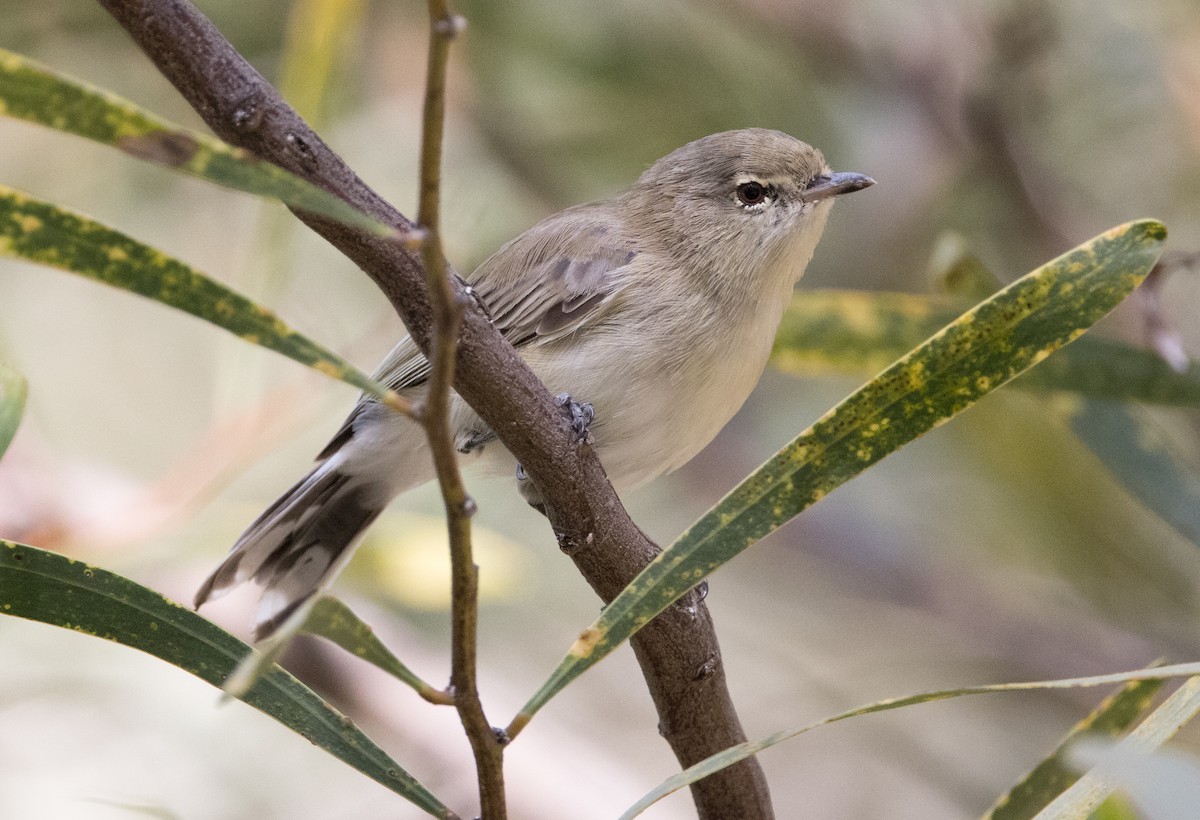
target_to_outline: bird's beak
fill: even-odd
[[[874,179],[861,174],[849,172],[830,172],[813,178],[801,196],[802,201],[811,202],[860,190],[875,184]]]

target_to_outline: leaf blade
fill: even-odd
[[[779,744],[821,727],[853,718],[938,701],[970,696],[1009,692],[1081,688],[1141,681],[1163,680],[1200,674],[1200,663],[1185,663],[1103,675],[1041,681],[986,685],[939,690],[887,699],[861,706],[797,727],[780,731],[759,740],[743,743],[713,755],[664,781],[641,798],[622,815],[620,820],[630,820],[663,798],[713,773]]]
[[[1200,677],[1190,677],[1132,732],[1117,745],[1117,752],[1125,754],[1145,754],[1157,749],[1173,736],[1200,711]],[[1081,777],[1037,815],[1038,820],[1085,820],[1117,787],[1118,781],[1115,773],[1102,763]]]
[[[0,254],[63,270],[149,298],[218,326],[251,343],[271,349],[332,378],[341,380],[390,402],[395,395],[337,355],[292,329],[272,312],[183,263],[120,232],[74,212],[29,196],[0,184]]]
[[[248,152],[163,119],[118,96],[62,74],[21,55],[0,48],[0,114],[80,136],[121,150],[132,156],[247,193],[274,198],[296,208],[320,214],[381,236],[398,237],[400,232],[367,215],[332,194]],[[251,119],[257,114],[250,109],[233,114]]]
[[[871,374],[878,372],[970,307],[967,302],[951,297],[903,293],[836,290],[798,291],[784,316],[772,355],[772,367],[792,375]],[[1200,367],[1193,365],[1187,372],[1176,372],[1154,352],[1088,334],[1013,381],[1011,387],[1024,390],[1077,392],[1093,398],[1128,400],[1170,406],[1200,406]]]
[[[0,539],[0,613],[68,628],[147,652],[217,687],[251,648],[197,614],[128,579],[48,551]],[[351,723],[283,669],[274,666],[242,700],[436,817],[452,817],[452,812]]]
[[[412,688],[425,700],[441,704],[450,704],[454,701],[444,692],[429,684],[413,672],[380,641],[370,626],[364,622],[342,601],[330,596],[324,596],[318,600],[305,621],[301,631],[328,639],[349,653],[366,661],[388,673]]]
[[[1142,714],[1165,681],[1161,679],[1143,679],[1130,682],[1102,702],[1082,721],[1075,725],[1047,758],[1040,763],[1000,798],[985,817],[989,820],[1029,820],[1080,777],[1067,761],[1069,747],[1082,737],[1113,737],[1122,733]]]
[[[835,407],[734,489],[643,570],[578,638],[556,670],[509,724],[509,735],[514,737],[550,698],[713,571],[849,479],[909,441],[939,425],[1072,340],[1118,304],[1143,280],[1161,252],[1166,228],[1150,219],[1116,227],[1019,279],[937,333]]]

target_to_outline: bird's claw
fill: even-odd
[[[575,435],[575,444],[592,444],[589,426],[595,418],[595,411],[593,405],[589,403],[580,403],[573,400],[569,393],[563,392],[554,397],[556,405],[566,410],[570,420],[571,428]]]
[[[574,437],[574,444],[592,444],[589,426],[595,418],[595,408],[589,403],[579,403],[574,401],[569,394],[564,392],[555,397],[555,404],[566,411]],[[519,461],[516,466],[516,477],[519,491],[529,504],[544,514],[545,505],[540,493],[529,477],[523,465]]]

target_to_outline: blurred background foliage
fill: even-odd
[[[545,214],[620,189],[667,150],[712,131],[753,125],[779,128],[821,146],[833,168],[870,173],[880,184],[840,204],[802,286],[927,291],[931,254],[951,231],[1006,281],[1115,223],[1150,215],[1168,224],[1174,251],[1200,248],[1200,16],[1190,3],[821,0],[469,1],[457,4],[470,26],[454,50],[446,168],[447,248],[463,270]],[[1200,571],[1198,548],[1146,509],[1072,433],[1068,402],[1007,388],[842,489],[712,578],[710,598],[734,695],[752,738],[880,697],[962,684],[1081,675],[1200,657],[1194,626]],[[90,559],[185,601],[250,518],[302,471],[355,398],[352,391],[155,305],[58,273],[0,260],[0,355],[29,377],[28,415],[0,469],[0,535]],[[0,817],[410,817],[389,793],[238,704],[215,710],[212,689],[159,662],[71,633],[5,618],[0,626]],[[290,323],[370,369],[402,329],[370,281],[278,207],[181,177],[67,136],[0,119],[0,180],[106,221],[273,305]],[[947,818],[976,815],[1040,759],[1097,698],[1087,691],[1009,695],[924,706],[830,727],[763,756],[781,816]],[[373,187],[413,212],[426,19],[423,3],[352,0],[241,3],[206,0],[199,5]],[[508,755],[514,817],[611,817],[675,769],[630,652],[623,649],[555,700]],[[518,708],[599,607],[542,522],[504,483],[476,482],[483,593],[481,690],[496,721]],[[373,530],[338,588],[416,670],[435,682],[447,673],[446,562],[434,491],[405,495]],[[692,465],[625,500],[639,524],[664,543],[858,383],[848,376],[798,379],[770,372],[740,415]],[[471,804],[470,758],[451,710],[434,710],[389,679],[314,642],[295,650],[292,664],[452,806]],[[97,5],[81,0],[0,0],[0,44],[115,91],[174,120],[198,126],[197,118]],[[1199,349],[1197,280],[1183,272],[1162,284],[1163,309],[1189,351]],[[1157,410],[1149,417],[1162,445],[1194,472],[1199,431],[1195,411]],[[1126,305],[1098,331],[1138,342],[1145,319]],[[212,608],[212,618],[241,631],[251,599],[240,594]],[[646,817],[690,817],[688,797],[673,796]]]

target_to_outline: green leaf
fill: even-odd
[[[42,622],[109,640],[147,652],[217,687],[251,648],[197,614],[128,579],[52,552],[0,539],[0,613]],[[274,666],[242,700],[436,817],[454,818],[454,814],[348,720],[284,670]]]
[[[959,298],[898,293],[831,290],[798,291],[783,319],[773,353],[772,366],[793,375],[808,376],[836,373],[876,373],[970,307]],[[1184,373],[1177,373],[1153,352],[1090,335],[1084,337],[1012,382],[1014,389],[1075,391],[1091,397],[1127,400],[1166,405],[1200,406],[1200,368],[1194,366]]]
[[[550,698],[713,571],[860,472],[932,428],[943,423],[1078,336],[1117,305],[1142,281],[1162,251],[1166,228],[1147,219],[1117,227],[1023,277],[960,317],[843,401],[751,475],[645,568],[605,609],[599,619],[582,633],[557,669],[509,725],[513,737]]]
[[[1071,730],[1051,755],[1031,771],[1006,794],[1002,797],[985,817],[991,820],[1026,820],[1033,817],[1080,777],[1067,762],[1068,748],[1082,737],[1112,737],[1122,734],[1145,710],[1164,682],[1161,678],[1132,681],[1102,702],[1097,708]]]
[[[299,209],[320,214],[383,236],[400,236],[400,232],[363,213],[337,197],[244,150],[233,147],[217,139],[163,120],[122,98],[56,72],[27,58],[0,48],[0,114],[84,137],[119,149],[132,156],[177,170],[235,189],[280,200]],[[252,109],[233,114],[251,120],[259,113]]]
[[[1187,680],[1116,747],[1115,765],[1118,769],[1121,756],[1144,755],[1157,749],[1173,736],[1200,711],[1200,677],[1192,677]],[[1119,771],[1102,762],[1078,780],[1036,816],[1041,820],[1085,820],[1119,786]]]
[[[0,362],[0,457],[6,451],[16,432],[23,414],[27,393],[27,383],[23,375],[5,363]]]
[[[1142,402],[1152,404],[1180,406],[1200,406],[1200,369],[1193,365],[1185,373],[1176,372],[1156,353],[1102,338],[1084,337],[1058,355],[1014,382],[1014,387],[1042,390],[1070,390],[1092,398]]]
[[[397,397],[348,362],[289,327],[272,312],[166,254],[88,218],[0,185],[0,256],[14,257],[67,271],[150,298],[228,330],[245,341],[279,352],[332,378],[339,379],[393,403]]]
[[[256,682],[282,656],[298,632],[306,632],[326,638],[351,653],[388,672],[416,690],[419,695],[427,701],[441,705],[453,705],[453,697],[445,691],[436,689],[415,675],[378,640],[370,626],[361,621],[347,606],[335,598],[327,596],[305,602],[269,636],[256,644],[253,652],[246,655],[224,682],[223,689],[227,695],[239,698],[252,688]]]
[[[430,685],[414,673],[387,648],[378,638],[371,627],[365,623],[341,601],[328,595],[320,599],[309,614],[303,626],[303,631],[326,638],[350,653],[369,662],[413,688],[423,698],[431,702],[442,704],[453,704],[452,698],[444,692]]]
[[[1200,663],[1189,663],[1104,675],[1044,681],[986,685],[934,691],[880,701],[845,711],[800,727],[784,730],[757,741],[740,744],[713,755],[664,781],[640,799],[621,816],[620,820],[629,820],[663,798],[709,775],[748,758],[782,742],[792,739],[817,728],[856,717],[932,702],[962,697],[995,693],[1092,687],[1134,681],[1157,681],[1200,674]]]
[[[795,293],[777,331],[771,362],[777,369],[798,376],[821,375],[829,373],[876,374],[970,307],[969,303],[957,297],[920,295],[903,293],[836,290],[803,290]]]
[[[271,671],[283,657],[300,625],[297,621],[294,626],[282,632],[277,632],[265,639],[257,642],[252,649],[244,655],[230,673],[225,676],[221,687],[224,695],[231,698],[241,699],[256,686],[259,680]],[[307,613],[297,612],[297,619]]]
[[[1130,493],[1192,543],[1200,547],[1200,478],[1192,466],[1176,458],[1166,437],[1143,411],[1114,402],[1093,400],[1083,400],[1065,408],[1072,430],[1112,472],[1114,476]]]

